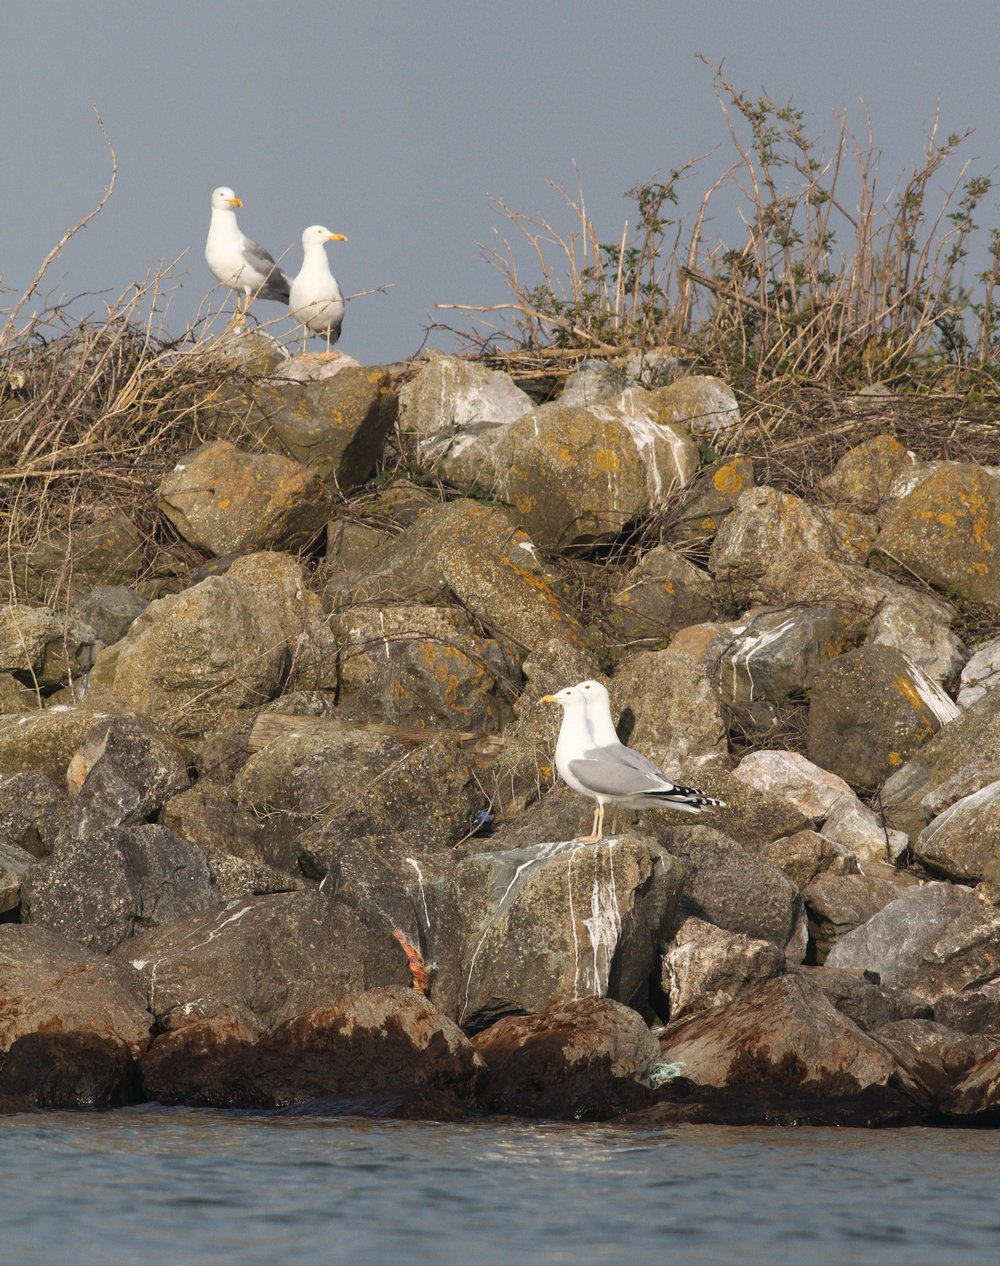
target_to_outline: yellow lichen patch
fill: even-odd
[[[977,562],[966,569],[967,574],[984,577],[988,575],[990,570],[987,564],[981,562]]]
[[[957,520],[954,514],[947,512],[939,512],[936,517],[938,521],[942,526],[951,528],[957,526]]]
[[[893,680],[892,685],[915,709],[922,711],[925,707],[924,702],[914,684],[901,675],[897,675]]]
[[[704,516],[700,522],[700,527],[707,532],[713,532],[717,531],[717,520],[711,516]]]
[[[536,498],[529,495],[524,495],[515,497],[514,504],[520,514],[529,514],[536,504]]]
[[[599,469],[607,473],[619,473],[621,468],[621,463],[619,455],[613,449],[603,448],[596,451],[594,455],[595,463]]]
[[[223,498],[218,504],[218,509],[224,509],[228,507],[231,503],[230,498]]]
[[[722,494],[734,495],[742,489],[743,483],[742,477],[731,463],[722,466],[716,471],[713,477],[713,484],[716,490]]]
[[[893,750],[888,753],[887,762],[891,767],[897,767],[902,764],[903,760],[902,755],[897,751]]]

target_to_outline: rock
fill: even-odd
[[[864,864],[872,862],[895,862],[909,846],[909,840],[905,833],[889,828],[885,821],[880,819],[852,793],[837,800],[822,825],[822,834],[830,843],[847,849]]]
[[[511,717],[511,702],[519,691],[521,657],[513,646],[477,635],[466,613],[457,607],[404,604],[380,609],[372,606],[349,607],[337,613],[332,624],[339,651],[341,714],[384,720],[403,725],[444,725],[497,733]]]
[[[246,423],[271,449],[294,459],[319,475],[328,495],[344,494],[365,481],[375,468],[385,440],[397,419],[398,402],[385,367],[368,366],[342,369],[335,376],[301,383],[276,381],[255,386],[250,395]]]
[[[100,642],[107,646],[116,642],[126,635],[133,621],[145,610],[148,602],[131,589],[120,585],[99,585],[77,599],[72,605],[71,615],[94,630]]]
[[[158,491],[158,507],[187,542],[215,556],[272,548],[296,549],[306,545],[323,527],[328,516],[327,500],[319,475],[300,464],[278,455],[243,452],[227,440],[216,440],[185,456],[162,480]]]
[[[866,1032],[875,1032],[883,1026],[900,1020],[929,1019],[933,1013],[931,1006],[919,996],[900,988],[878,984],[857,972],[823,966],[813,967],[799,967],[794,970],[802,975],[840,1011]]]
[[[771,942],[727,931],[696,917],[684,918],[662,956],[661,985],[669,1000],[671,1021],[685,1015],[732,1003],[748,986],[782,973],[785,968],[784,952]]]
[[[837,499],[869,512],[880,511],[888,499],[892,485],[901,472],[914,463],[914,456],[894,436],[886,434],[878,436],[851,449],[838,461],[833,471],[820,480],[820,487]]]
[[[13,910],[20,904],[22,884],[30,869],[34,860],[32,855],[19,846],[0,842],[0,914]]]
[[[724,801],[726,807],[701,815],[700,822],[710,829],[717,830],[749,852],[756,854],[773,841],[810,827],[812,822],[790,803],[737,781],[729,772],[708,764],[696,774],[697,783],[707,793]],[[669,814],[665,812],[644,813],[644,820],[648,826],[658,831],[665,827],[684,829],[699,821],[686,814],[682,820],[676,812]]]
[[[716,534],[723,519],[732,511],[743,492],[755,485],[753,465],[749,457],[737,456],[720,463],[694,481],[674,523],[669,528],[669,540],[681,543],[707,542]]]
[[[804,1127],[873,1129],[918,1125],[922,1119],[913,1099],[892,1087],[871,1084],[858,1094],[804,1093],[767,1084],[746,1083],[720,1089],[696,1086],[682,1076],[665,1083],[658,1091],[658,1101],[651,1109],[634,1111],[622,1119],[623,1123],[654,1130],[681,1124],[716,1124],[733,1126]]]
[[[40,708],[44,702],[39,691],[30,689],[10,673],[0,673],[0,715],[18,714]]]
[[[67,809],[67,798],[44,772],[29,771],[0,779],[0,840],[11,846],[15,846],[36,857],[42,857],[50,854],[63,827]]]
[[[794,549],[805,549],[830,557],[836,553],[836,545],[832,532],[819,513],[794,495],[764,485],[746,489],[738,499],[734,509],[720,524],[711,548],[709,566],[717,581],[730,586],[739,597],[752,592],[755,583],[765,576],[775,559]]]
[[[11,673],[24,684],[43,693],[78,679],[90,670],[100,648],[96,633],[90,626],[45,607],[19,605],[0,608],[0,671]]]
[[[135,970],[95,953],[45,927],[4,924],[0,926],[0,1051],[7,1052],[17,1039],[32,1033],[64,1033],[81,1030],[123,1040],[135,1056],[146,1046],[153,1018],[146,1009],[141,984]]]
[[[818,875],[801,893],[808,913],[809,929],[815,948],[815,960],[820,966],[824,963],[833,944],[843,935],[866,921],[896,898],[900,892],[891,883],[878,877],[859,874],[825,874]]]
[[[613,404],[619,393],[620,379],[615,370],[600,362],[586,362],[567,376],[558,402],[565,407],[577,407],[589,409],[598,404]]]
[[[85,735],[100,721],[110,715],[94,709],[56,706],[42,712],[0,716],[0,778],[29,773],[43,774],[58,787],[65,786],[67,769],[70,759]]]
[[[874,1035],[898,1062],[918,1088],[922,1106],[939,1108],[947,1102],[949,1111],[961,1111],[957,1106],[962,1097],[953,1094],[954,1083],[962,1081],[971,1068],[980,1061],[991,1058],[997,1047],[993,1039],[959,1033],[930,1019],[912,1018],[888,1023],[877,1029]]]
[[[138,971],[161,1029],[175,1029],[238,1007],[250,1012],[268,1029],[309,1009],[350,993],[383,985],[409,986],[411,978],[404,952],[385,923],[372,927],[352,908],[319,892],[303,891],[239,899],[218,910],[194,914],[153,929],[117,948],[114,958]]]
[[[712,579],[667,546],[656,546],[624,578],[605,613],[615,635],[630,641],[639,639],[664,641],[680,628],[711,618],[718,603]]]
[[[1000,1053],[995,1051],[982,1057],[953,1082],[939,1093],[936,1104],[938,1111],[959,1119],[957,1123],[974,1122],[975,1117],[982,1115],[987,1125],[994,1125],[1000,1100]],[[965,1054],[967,1048],[961,1044],[956,1047],[960,1057]]]
[[[347,369],[360,369],[360,362],[353,357],[339,350],[329,352],[302,353],[284,361],[271,375],[272,382],[310,382],[330,378]]]
[[[325,563],[335,585],[343,585],[350,591],[352,579],[362,577],[378,567],[378,554],[396,539],[390,532],[355,520],[344,518],[333,518],[328,522]]]
[[[750,987],[735,1003],[670,1024],[660,1037],[661,1059],[681,1066],[684,1076],[699,1085],[719,1087],[741,1085],[776,1086],[818,1095],[855,1094],[870,1086],[886,1086],[894,1079],[898,1065],[887,1050],[834,1008],[822,993],[800,977],[785,975]]]
[[[12,1043],[0,1074],[0,1094],[21,1095],[37,1109],[107,1109],[138,1101],[139,1095],[135,1064],[128,1044],[119,1037],[84,1031],[26,1033]]]
[[[99,721],[84,737],[69,763],[66,780],[72,796],[69,831],[80,838],[105,827],[142,823],[155,815],[168,798],[186,789],[189,784],[188,761],[176,740],[149,719],[136,717],[115,717]]]
[[[945,464],[899,501],[887,514],[873,552],[873,561],[888,569],[900,568],[952,594],[991,606],[1000,605],[1000,572],[993,561],[993,552],[1000,544],[1000,480],[982,467],[964,463]]]
[[[660,503],[667,492],[690,481],[699,464],[698,449],[681,430],[660,424],[656,402],[638,387],[628,390],[614,406],[595,406],[590,410],[563,407],[559,402],[542,405],[463,450],[457,459],[446,461],[443,469],[451,480],[475,481],[495,488],[498,497],[514,506],[531,537],[546,549],[582,546],[615,536],[624,526]]]
[[[874,788],[904,763],[925,741],[960,713],[944,692],[900,652],[887,647],[867,645],[837,657],[816,674],[811,692],[806,746],[811,760],[859,787]]]
[[[742,712],[747,711],[756,700],[779,701],[804,698],[820,671],[846,648],[847,627],[843,616],[834,608],[788,609],[763,612],[736,629],[732,638],[722,646],[716,674],[724,702]]]
[[[801,893],[820,873],[847,874],[858,873],[858,863],[853,853],[842,845],[832,841],[816,831],[800,830],[791,835],[763,844],[755,850],[759,856],[779,869]]]
[[[163,826],[143,825],[122,829],[113,826],[81,839],[62,842],[53,857],[36,863],[22,888],[23,921],[42,924],[99,952],[107,952],[144,929],[168,923],[184,915],[218,906],[205,855],[195,846],[177,838]]]
[[[226,1107],[282,1108],[314,1099],[397,1094],[420,1086],[441,1090],[468,1104],[482,1078],[485,1064],[461,1030],[410,988],[382,987],[347,995],[299,1014],[251,1042],[240,1029],[213,1030],[207,1021],[159,1036],[141,1062],[146,1091],[161,1102]]]
[[[627,1082],[646,1081],[659,1058],[659,1045],[640,1016],[629,1008],[604,997],[562,1003],[542,1014],[504,1017],[472,1040],[476,1050],[485,1060],[488,1074],[481,1098],[489,1111],[532,1117],[550,1117],[567,1120],[603,1120],[629,1106]]]
[[[959,672],[967,657],[967,653],[961,641],[950,629],[945,618],[931,616],[921,607],[913,603],[886,601],[870,623],[866,639],[867,644],[892,647],[903,653],[933,680],[939,683]]]
[[[435,950],[438,968],[430,993],[436,1004],[470,1032],[505,1014],[538,1013],[563,1002],[589,997],[610,997],[626,1003],[642,998],[664,927],[674,917],[680,892],[681,867],[646,837],[625,835],[594,846],[565,841],[500,852],[483,852],[466,857],[455,866]]]
[[[799,753],[781,750],[758,750],[745,756],[732,774],[735,778],[766,793],[784,799],[815,822],[824,821],[839,798],[853,795],[849,786],[843,779],[817,766]]]
[[[531,398],[517,387],[509,375],[457,357],[433,355],[425,367],[399,391],[399,424],[401,431],[419,436],[423,458],[432,460],[445,452],[454,456],[488,428],[505,426],[534,408]]]
[[[971,891],[937,883],[906,891],[857,928],[840,938],[828,957],[827,966],[877,972],[882,980],[914,991],[931,1002],[942,995],[1000,978],[1000,912],[981,903]]]
[[[785,953],[791,962],[801,961],[805,948],[805,915],[801,899],[795,887],[775,867],[747,852],[722,832],[706,826],[677,826],[661,831],[660,841],[669,854],[685,864],[681,908],[684,915],[693,914],[729,932],[769,942]]]
[[[934,1002],[933,1013],[935,1019],[948,1027],[965,1033],[995,1035],[1000,1034],[1000,982],[992,982],[979,987],[973,986],[940,995]]]
[[[707,375],[688,375],[666,386],[657,388],[653,393],[665,410],[667,420],[684,425],[693,435],[713,437],[739,424],[740,414],[735,394],[723,380]]]
[[[927,741],[904,765],[888,778],[882,788],[881,801],[887,819],[891,825],[915,839],[929,821],[958,800],[977,791],[1000,778],[1000,695],[995,698],[988,692],[982,699],[968,708]]]
[[[97,585],[131,584],[143,569],[143,538],[129,516],[121,511],[112,511],[102,518],[82,523],[80,514],[75,515],[71,531],[49,526],[21,555],[12,552],[11,563],[15,593],[31,600],[50,600],[54,591],[63,591],[71,598],[77,597]],[[8,591],[7,576],[0,583],[0,592]]]
[[[955,802],[930,822],[913,843],[914,858],[929,869],[957,882],[976,883],[984,879],[1000,882],[1000,781],[995,781]]]
[[[986,693],[1000,683],[1000,638],[995,638],[976,648],[961,672],[961,684],[957,698],[959,707],[964,709],[979,701]]]
[[[160,815],[161,824],[177,835],[198,846],[208,855],[210,862],[221,854],[264,864],[275,860],[267,851],[265,823],[246,807],[236,804],[228,789],[201,778],[195,785],[166,801]]]
[[[133,624],[126,638],[104,652],[92,674],[88,702],[111,698],[166,725],[177,735],[200,735],[217,726],[221,715],[244,708],[258,707],[276,694],[286,669],[288,652],[278,616],[272,605],[239,581],[226,577],[210,577],[188,590],[153,602]]]

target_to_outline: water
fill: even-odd
[[[813,1266],[953,1266],[993,1264],[1000,1258],[1000,1210],[996,1203],[1000,1134],[921,1129],[877,1132],[817,1129],[771,1130],[692,1126],[657,1130],[519,1123],[446,1124],[251,1116],[146,1107],[97,1116],[57,1113],[0,1118],[0,1260],[20,1266],[214,1266],[347,1263],[351,1266],[601,1266],[607,1263],[659,1266],[769,1266],[798,1260]]]

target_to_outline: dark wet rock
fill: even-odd
[[[62,1033],[81,1030],[122,1039],[135,1055],[145,1048],[153,1018],[146,1008],[142,983],[133,968],[111,961],[50,929],[36,925],[1,924],[0,929],[0,1051],[6,1051],[18,1038],[31,1033]]]
[[[318,475],[299,463],[277,455],[245,452],[226,440],[216,440],[185,456],[160,482],[157,505],[185,541],[216,557],[268,548],[297,549],[307,544],[326,525],[327,498]]]
[[[74,837],[84,838],[106,827],[141,824],[155,815],[168,798],[186,789],[189,784],[188,759],[175,738],[152,721],[142,717],[115,717],[100,721],[86,734],[69,762],[67,780],[72,797],[66,828]]]
[[[335,376],[302,383],[286,382],[263,383],[251,392],[246,422],[271,449],[289,456],[317,473],[329,494],[346,493],[369,477],[382,453],[383,443],[397,419],[398,401],[386,369],[377,365],[342,368]]]
[[[688,916],[682,922],[664,951],[661,967],[661,986],[669,1001],[670,1019],[675,1020],[685,1015],[731,1003],[749,986],[782,973],[785,969],[785,953],[771,942],[727,931],[701,919]]]
[[[112,645],[126,635],[133,621],[145,610],[148,602],[132,589],[121,585],[99,585],[76,600],[71,609],[71,614],[94,629],[100,641],[106,645]]]
[[[179,918],[220,904],[203,851],[158,825],[141,825],[124,828],[108,827],[84,838],[63,841],[52,857],[36,862],[22,887],[23,920],[47,926],[104,954],[144,929],[167,923]]]
[[[883,981],[910,989],[933,1003],[940,996],[1000,978],[1000,911],[981,902],[970,890],[941,883],[908,890],[860,926],[839,939],[827,959],[827,966],[877,972]]]
[[[857,1093],[809,1094],[765,1084],[755,1084],[718,1088],[699,1086],[684,1078],[676,1078],[658,1089],[659,1102],[645,1111],[636,1111],[622,1118],[624,1123],[651,1128],[680,1124],[714,1124],[738,1126],[881,1128],[915,1125],[920,1122],[920,1113],[912,1098],[891,1086],[869,1085]]]
[[[837,657],[817,674],[811,690],[807,739],[810,760],[838,774],[857,787],[874,788],[896,770],[934,734],[959,715],[957,708],[941,689],[899,651],[887,647],[867,645]]]
[[[791,962],[800,961],[805,951],[805,914],[802,901],[794,885],[775,867],[741,848],[735,841],[720,831],[704,826],[680,826],[662,830],[659,838],[663,847],[684,865],[682,911],[729,931],[757,940],[766,940],[784,952]]]
[[[68,806],[66,796],[44,772],[28,771],[0,779],[0,840],[23,849],[34,857],[42,857],[51,853],[64,824]]]
[[[897,1064],[887,1051],[838,1010],[821,993],[800,976],[790,975],[768,980],[747,990],[739,1000],[727,1006],[687,1018],[670,1025],[659,1037],[663,1061],[680,1066],[680,1074],[699,1085],[722,1086],[768,1085],[815,1095],[857,1094],[869,1086],[887,1086],[895,1077]]]
[[[481,1095],[484,1106],[490,1111],[530,1117],[585,1120],[597,1120],[645,1105],[653,1096],[633,1084],[647,1081],[659,1057],[659,1045],[641,1017],[634,1011],[606,997],[567,1002],[538,1015],[504,1017],[472,1040],[487,1066],[487,1079]]]
[[[876,876],[857,874],[835,874],[825,873],[816,877],[801,893],[807,909],[810,936],[814,943],[816,962],[821,965],[838,938],[866,921],[899,896],[899,889],[889,882]]]
[[[333,1096],[355,1096],[420,1087],[443,1091],[469,1107],[483,1073],[483,1062],[460,1029],[411,988],[386,987],[348,994],[295,1016],[257,1038],[236,1016],[205,1020],[158,1037],[141,1062],[145,1091],[160,1102],[223,1107],[281,1107]]]
[[[593,845],[562,841],[502,852],[469,854],[455,866],[434,951],[437,967],[430,991],[435,1004],[472,1032],[504,1014],[534,1014],[572,999],[607,996],[626,1003],[641,1003],[664,929],[675,916],[683,870],[648,837],[625,835]]]
[[[0,1073],[0,1095],[22,1096],[35,1107],[49,1109],[107,1109],[138,1101],[139,1089],[135,1063],[128,1044],[120,1038],[84,1030],[64,1032],[37,1032],[26,1034],[12,1043]]]
[[[149,931],[117,948],[113,958],[136,969],[161,1027],[172,1030],[238,1007],[251,1013],[266,1027],[273,1027],[304,1011],[348,993],[384,985],[410,985],[411,977],[405,954],[386,923],[373,924],[343,902],[311,890],[238,899],[217,910],[190,915]]]
[[[933,1011],[931,1005],[918,995],[904,989],[879,983],[859,972],[822,966],[818,967],[798,967],[793,969],[804,977],[816,988],[840,1011],[866,1032],[872,1032],[884,1025],[903,1020],[932,1018]]]
[[[892,1055],[907,1073],[912,1084],[907,1088],[925,1108],[939,1106],[942,1100],[949,1102],[953,1111],[958,1098],[952,1094],[953,1084],[961,1081],[973,1066],[1000,1050],[1000,1040],[984,1036],[974,1036],[958,1032],[932,1020],[914,1018],[897,1020],[879,1027],[873,1035]]]

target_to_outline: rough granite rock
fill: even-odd
[[[948,627],[949,618],[942,613],[928,611],[925,605],[907,601],[887,601],[881,607],[871,622],[865,639],[868,644],[893,647],[901,651],[933,680],[939,683],[959,672],[967,658],[967,652],[962,642]]]
[[[681,628],[711,618],[719,602],[711,577],[689,562],[668,546],[656,546],[624,577],[604,614],[615,635],[631,642],[640,639],[663,642]]]
[[[30,870],[35,859],[24,849],[14,844],[9,844],[0,839],[0,914],[13,910],[20,904],[21,900],[23,882]]]
[[[815,961],[819,966],[823,964],[837,939],[866,921],[899,896],[899,890],[890,882],[879,877],[859,874],[835,874],[825,873],[816,877],[801,893],[807,909],[810,935],[814,944]]]
[[[874,788],[896,770],[935,733],[959,715],[959,710],[942,690],[900,652],[889,647],[866,645],[835,658],[817,673],[811,691],[806,745],[810,759],[856,786]]]
[[[0,776],[0,839],[9,846],[16,846],[35,857],[42,857],[51,853],[64,826],[68,805],[66,796],[45,772],[29,771],[6,777]]]
[[[625,1105],[618,1098],[629,1093],[620,1083],[646,1081],[659,1058],[659,1045],[641,1017],[631,1009],[605,997],[566,1002],[534,1016],[506,1016],[473,1039],[475,1050],[484,1058],[488,1072],[481,1099],[489,1111],[525,1116],[577,1120],[603,1119]]]
[[[828,839],[824,835],[812,830],[802,830],[764,844],[753,850],[762,858],[778,868],[801,892],[820,874],[858,874],[858,861],[850,850]]]
[[[852,793],[837,800],[821,825],[822,834],[831,844],[849,850],[861,863],[882,862],[894,863],[909,846],[909,838],[904,832],[892,829]]]
[[[655,389],[654,393],[664,410],[668,421],[684,425],[693,435],[713,437],[739,424],[740,413],[737,401],[731,387],[721,379],[707,375],[687,375],[666,386]]]
[[[661,965],[661,986],[669,1001],[670,1018],[675,1021],[685,1015],[732,1003],[750,985],[780,974],[785,970],[785,953],[771,942],[727,931],[695,916],[684,918],[664,952]]]
[[[976,647],[961,672],[959,693],[956,700],[959,706],[964,709],[979,701],[987,692],[1000,684],[1000,638],[989,641]]]
[[[91,707],[71,707],[58,705],[36,713],[0,715],[0,777],[31,773],[45,775],[58,788],[65,788],[68,763],[84,737],[100,721],[108,718],[110,714]]]
[[[877,972],[883,981],[907,988],[932,1002],[942,995],[1000,979],[1000,911],[981,902],[972,891],[938,882],[906,891],[857,928],[840,938],[827,959],[827,966]]]
[[[874,1035],[901,1065],[916,1088],[922,1106],[943,1109],[948,1112],[961,1112],[962,1094],[954,1091],[955,1083],[962,1083],[972,1067],[993,1057],[999,1045],[995,1038],[958,1032],[928,1018],[909,1018],[887,1023],[875,1030]]]
[[[18,604],[0,608],[0,672],[9,673],[25,685],[45,693],[79,678],[93,666],[101,645],[93,628],[79,620],[59,613],[47,607]]]
[[[0,926],[0,1051],[6,1052],[17,1039],[31,1033],[63,1033],[80,1030],[123,1039],[134,1056],[146,1047],[153,1019],[146,1007],[143,985],[134,969],[91,951],[48,928],[35,925],[4,924]]]
[[[531,398],[516,386],[510,375],[464,359],[432,353],[428,363],[399,391],[399,425],[402,432],[418,435],[424,460],[433,460],[445,453],[454,457],[488,428],[507,425],[535,407]]]
[[[821,670],[846,649],[848,628],[843,615],[835,608],[787,608],[756,615],[734,630],[731,638],[721,643],[715,672],[724,702],[741,713],[749,713],[756,701],[780,701],[804,698]]]
[[[747,595],[768,571],[774,559],[788,553],[792,548],[809,550],[832,558],[837,552],[837,545],[833,532],[820,513],[796,496],[766,485],[748,488],[738,499],[734,509],[721,523],[711,547],[709,565],[718,582],[728,586],[739,596]]]
[[[914,858],[930,870],[960,883],[976,883],[986,878],[994,883],[1000,882],[1000,781],[995,781],[957,801],[932,820],[917,837],[913,844]]]
[[[307,545],[323,527],[328,516],[327,498],[319,476],[299,463],[277,455],[244,452],[226,440],[216,440],[185,456],[159,483],[158,507],[186,542],[216,557],[270,548],[294,550]]]
[[[732,1004],[683,1019],[671,1025],[659,1036],[663,1061],[681,1066],[683,1076],[699,1085],[723,1087],[737,1085],[776,1086],[823,1095],[840,1095],[858,1092],[870,1086],[885,1086],[895,1077],[898,1065],[889,1052],[840,1012],[808,980],[788,974],[753,986]]]
[[[839,798],[853,795],[848,784],[838,776],[814,764],[800,753],[781,750],[758,750],[745,756],[732,774],[735,778],[762,791],[787,801],[816,822],[824,821]]]
[[[11,586],[21,601],[48,601],[56,590],[74,598],[99,585],[130,584],[143,569],[143,537],[129,516],[123,511],[104,512],[104,516],[83,523],[80,515],[75,515],[72,532],[52,525],[22,551],[12,548],[9,557],[9,571],[6,566],[0,579],[0,595],[9,596]]]
[[[119,585],[98,585],[77,599],[71,607],[71,615],[94,629],[99,640],[105,645],[111,645],[124,637],[132,623],[143,611],[148,604],[147,600],[128,587]]]
[[[840,458],[832,472],[820,480],[820,488],[838,500],[855,506],[864,511],[877,513],[887,502],[893,483],[904,469],[914,464],[914,456],[893,435],[884,434],[852,448]]]
[[[803,966],[794,968],[795,972],[803,976],[839,1010],[866,1032],[872,1032],[884,1025],[900,1020],[930,1019],[934,1011],[928,1002],[910,991],[890,985],[878,984],[863,973],[824,966]]]
[[[707,542],[713,538],[724,518],[732,511],[743,492],[755,485],[754,471],[751,459],[745,456],[735,456],[716,465],[693,482],[674,522],[669,526],[668,535],[671,541],[680,543]]]

